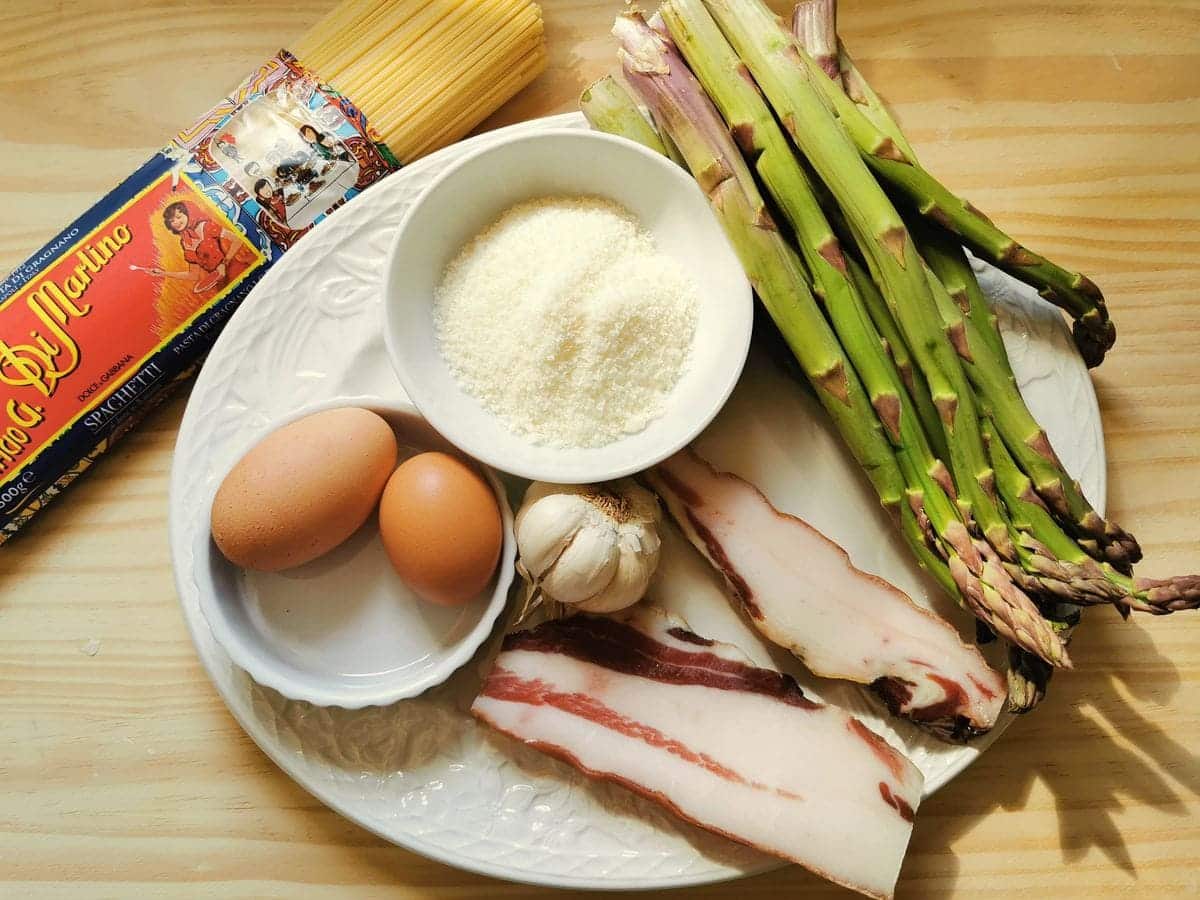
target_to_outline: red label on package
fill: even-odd
[[[286,51],[279,52],[199,120],[98,201],[0,283],[0,544],[9,538],[85,471],[164,397],[193,374],[237,308],[269,266],[328,215],[400,166],[353,101],[319,80]]]
[[[78,239],[71,254],[63,256],[0,306],[0,383],[7,394],[0,423],[0,486],[12,477],[18,464],[27,462],[78,420],[95,433],[124,406],[121,392],[137,397],[166,373],[145,366],[149,358],[265,261],[263,255],[188,178],[164,174],[86,236]]]

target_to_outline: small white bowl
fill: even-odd
[[[634,142],[594,132],[564,129],[516,137],[469,155],[437,177],[412,206],[394,238],[384,278],[384,334],[392,365],[412,401],[439,432],[468,454],[500,470],[535,480],[568,483],[604,481],[648,468],[689,443],[721,409],[738,380],[748,351],[754,313],[750,286],[736,256],[695,180],[672,162]],[[559,448],[542,445],[515,433],[459,385],[439,349],[433,319],[434,292],[447,266],[463,245],[516,203],[535,198],[561,195],[606,197],[630,211],[652,235],[660,251],[677,260],[696,282],[699,306],[691,357],[687,369],[668,398],[664,413],[641,431],[599,448]]]
[[[513,516],[503,486],[492,471],[480,467],[493,489],[501,512],[504,539],[495,577],[480,595],[462,607],[450,609],[420,601],[394,571],[381,544],[375,515],[343,544],[313,562],[277,574],[243,570],[226,560],[212,540],[208,525],[213,493],[201,509],[205,520],[194,547],[194,570],[200,607],[215,637],[234,662],[258,682],[292,699],[347,708],[382,705],[415,696],[442,682],[469,660],[489,635],[506,602],[514,574]],[[305,407],[278,421],[244,448],[243,453],[274,429],[312,413],[341,406],[365,406],[384,416],[396,429],[402,458],[427,448],[456,452],[408,403],[387,404],[340,399]]]

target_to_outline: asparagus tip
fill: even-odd
[[[1090,320],[1085,317],[1074,321],[1072,329],[1074,341],[1087,367],[1092,369],[1102,364],[1108,350],[1116,343],[1116,329],[1111,320],[1106,317]]]

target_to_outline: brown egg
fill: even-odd
[[[360,408],[346,407],[315,413],[277,429],[252,448],[232,469],[219,488],[212,507],[211,528],[213,539],[229,561],[249,570],[275,571],[307,563],[341,544],[361,526],[373,512],[397,459],[397,442],[391,426],[376,413]]]
[[[379,510],[380,534],[387,553],[398,574],[422,598],[437,605],[452,606],[464,604],[485,589],[496,567],[502,543],[502,523],[496,497],[486,479],[462,461],[442,452],[426,452],[413,457],[397,468],[385,487]]]

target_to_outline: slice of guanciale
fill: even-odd
[[[778,511],[755,486],[730,473],[718,472],[692,450],[683,450],[645,475],[686,537],[724,577],[729,590],[764,637],[796,654],[814,674],[870,685],[895,715],[906,717],[944,740],[962,741],[993,728],[1004,703],[1005,682],[947,621],[919,606],[894,585],[854,567],[845,550],[804,521]]]
[[[797,863],[837,883],[874,897],[891,897],[924,787],[921,771],[883,739],[844,711],[809,700],[792,677],[753,665],[737,648],[693,634],[682,621],[643,605],[615,619],[581,614],[508,635],[472,709],[473,714],[498,730],[565,761],[589,775],[617,782],[651,799],[701,827]]]

